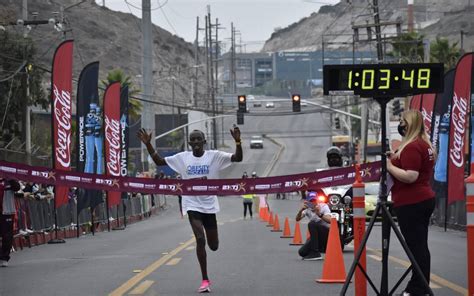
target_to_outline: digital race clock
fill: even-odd
[[[444,64],[426,63],[418,64],[378,64],[356,65],[325,65],[323,70],[324,88],[324,94],[327,95],[334,91],[352,91],[357,95],[364,97],[398,97],[423,93],[438,93],[443,91],[444,81]]]

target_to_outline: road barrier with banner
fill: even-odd
[[[55,170],[50,168],[29,166],[22,164],[0,161],[0,177],[9,178],[38,183],[59,186],[64,186],[111,191],[134,192],[153,194],[180,195],[237,195],[253,193],[260,194],[283,192],[291,192],[316,188],[352,184],[355,179],[354,167],[339,168],[315,172],[282,176],[244,179],[195,179],[191,180],[173,179],[155,179],[107,176],[94,174]],[[380,176],[381,162],[376,162],[361,165],[361,174],[364,182],[377,181]]]

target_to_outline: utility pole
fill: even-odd
[[[460,52],[462,56],[464,53],[464,37],[465,33],[464,30],[461,29],[460,34]]]
[[[414,21],[413,8],[414,0],[408,0],[408,5],[407,9],[408,13],[408,31],[409,33],[413,32],[414,28]]]
[[[236,92],[236,79],[235,62],[236,58],[235,43],[235,29],[232,21],[231,26],[231,76],[230,74],[231,80],[231,89],[233,94],[237,93]]]
[[[142,25],[143,41],[142,78],[142,86],[144,99],[149,100],[153,100],[153,82],[152,84],[153,74],[152,39],[151,7],[150,0],[142,0]],[[152,111],[153,105],[147,102],[143,102],[143,108],[141,122],[141,127],[149,131],[154,130],[154,115]],[[141,156],[143,171],[148,170],[147,155],[147,151],[144,145],[142,143]]]
[[[206,66],[206,107],[209,108],[210,88],[210,79],[209,75],[210,71],[209,58],[209,47],[208,28],[208,18],[206,14],[205,19],[205,27],[204,25],[205,33],[205,46]]]
[[[31,165],[31,124],[30,119],[29,96],[29,82],[28,63],[25,67],[24,72],[22,76],[22,85],[24,92],[23,98],[24,104],[23,121],[22,119],[23,125],[22,132],[24,136],[25,142],[25,149],[27,164]],[[28,0],[22,0],[22,18],[24,22],[28,20]],[[27,35],[27,29],[25,25],[24,31]]]
[[[207,17],[208,23],[208,33],[210,49],[209,55],[210,73],[210,88],[211,94],[212,112],[214,118],[216,115],[215,91],[214,84],[214,72],[212,60],[212,28],[211,19],[210,6],[208,6],[208,13]],[[217,149],[217,141],[216,126],[216,122],[215,117],[212,122],[213,145],[211,146],[215,149]]]
[[[197,107],[198,86],[198,75],[199,55],[199,17],[197,17],[196,24],[196,29],[195,50],[195,72],[193,84],[193,91],[192,98],[193,102],[192,103],[194,107]]]

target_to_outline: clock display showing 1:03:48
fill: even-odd
[[[323,78],[324,94],[327,95],[331,92],[338,91],[351,91],[355,94],[365,97],[393,97],[410,95],[424,93],[437,93],[442,92],[444,85],[444,68],[443,64],[435,63],[417,63],[413,64],[367,64],[345,65],[324,65],[323,70]]]
[[[396,86],[403,88],[408,88],[426,89],[430,88],[431,68],[420,68],[418,69],[396,69],[399,71],[388,69],[371,69],[349,70],[347,74],[347,85],[347,89],[351,90],[352,89],[372,90],[376,89],[381,90],[390,90],[393,84],[399,84]]]

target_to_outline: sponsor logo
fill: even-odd
[[[173,192],[183,192],[182,185],[184,184],[178,183],[176,184],[160,184],[159,187],[160,190],[169,190]],[[191,188],[187,187],[188,191],[192,190],[201,191],[205,191],[207,190],[207,186],[194,186]],[[194,187],[204,187],[206,188],[200,189],[195,189]]]
[[[263,190],[264,189],[270,189],[270,184],[257,184],[255,187],[255,189]]]
[[[85,162],[85,145],[84,140],[85,142],[84,129],[84,118],[85,117],[81,116],[79,118],[79,147],[78,151],[79,155],[79,161],[81,162]]]
[[[464,141],[466,121],[466,115],[468,107],[467,98],[458,97],[455,91],[453,97],[452,118],[451,123],[452,127],[454,127],[451,147],[449,152],[451,161],[456,167],[460,168],[464,166]]]
[[[118,179],[108,179],[96,178],[95,183],[97,184],[106,185],[110,187],[115,187],[120,188],[119,181]]]
[[[423,107],[421,111],[424,121],[425,128],[427,132],[431,132],[428,130],[431,125],[432,119],[432,115],[429,111],[428,113],[424,107]]]
[[[326,177],[318,179],[317,182],[320,183],[330,182],[333,181],[333,177],[331,176],[327,177]]]
[[[144,184],[142,183],[129,182],[128,185],[129,187],[136,188],[144,188]]]
[[[207,191],[208,186],[192,186],[192,190],[197,191]],[[169,184],[168,186],[170,186]]]
[[[120,176],[121,169],[120,162],[120,124],[118,120],[110,119],[105,115],[105,134],[106,140],[108,144],[108,156],[107,167],[110,175],[116,176]]]
[[[244,192],[246,191],[245,188],[246,183],[240,183],[238,184],[226,185],[222,185],[222,190],[229,191],[240,192],[240,191]]]
[[[2,166],[1,165],[0,170],[5,172],[16,173],[17,169],[12,167]]]
[[[55,145],[55,149],[56,161],[64,168],[69,168],[71,160],[70,150],[71,136],[71,100],[70,93],[65,90],[58,90],[57,86],[53,84],[54,110],[54,116],[56,120],[57,124],[57,129],[55,133],[57,137]]]
[[[81,178],[77,176],[73,176],[67,175],[66,174],[65,179],[71,181],[80,182],[81,180]]]

